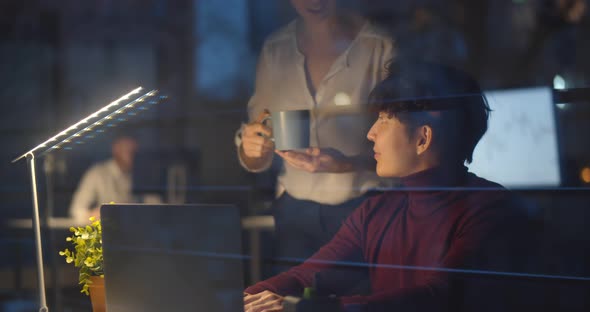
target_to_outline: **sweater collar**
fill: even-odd
[[[441,209],[451,207],[452,203],[462,194],[451,190],[456,187],[466,185],[468,175],[466,166],[460,166],[456,167],[435,167],[404,177],[400,179],[401,189],[406,193],[410,217],[425,217],[430,215]]]
[[[405,188],[425,191],[432,189],[452,187],[464,184],[467,176],[467,167],[461,165],[459,166],[439,166],[431,168],[400,178],[400,184],[402,188]]]

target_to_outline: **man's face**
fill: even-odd
[[[395,117],[390,118],[386,112],[380,112],[378,118],[369,131],[367,137],[370,141],[374,142],[374,156],[377,162],[376,171],[380,177],[403,177],[415,172],[418,167],[418,161],[415,140],[409,137],[405,126]]]
[[[336,4],[337,0],[291,0],[291,4],[297,12],[299,16],[306,20],[321,20],[326,18],[334,14],[336,10]]]
[[[138,146],[137,142],[131,138],[125,137],[117,140],[113,145],[112,152],[115,159],[120,168],[124,172],[129,172],[132,170],[135,154],[137,150]]]

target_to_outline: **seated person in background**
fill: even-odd
[[[130,203],[134,201],[132,193],[132,171],[135,155],[138,148],[138,143],[132,136],[123,134],[116,137],[111,144],[112,158],[94,165],[84,174],[73,196],[69,211],[71,217],[75,218],[79,222],[87,221],[90,216],[99,217],[100,213],[99,209],[101,204],[112,202],[121,203]]]
[[[315,287],[318,294],[336,294],[345,311],[435,311],[458,310],[470,300],[465,298],[466,284],[456,283],[457,270],[507,270],[511,268],[516,231],[524,227],[525,217],[512,194],[500,185],[470,173],[464,164],[472,161],[473,150],[487,129],[489,107],[477,83],[466,75],[450,68],[429,64],[397,65],[390,70],[391,75],[374,88],[370,97],[370,105],[380,114],[366,137],[374,144],[374,156],[377,161],[376,171],[379,176],[400,178],[402,186],[367,199],[353,212],[330,242],[322,247],[304,263],[274,277],[245,289],[245,311],[282,311],[283,295],[301,296],[305,287]],[[367,295],[341,296],[347,283],[346,265],[350,270],[365,269],[370,275],[371,292]],[[481,304],[504,308],[500,295],[484,286],[473,291],[491,294],[499,302],[486,302]],[[477,305],[483,297],[478,293]]]

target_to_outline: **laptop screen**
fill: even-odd
[[[243,307],[243,258],[241,254],[241,232],[239,212],[236,206],[220,205],[160,205],[114,204],[101,206],[106,302],[108,311],[192,311],[196,310],[211,311],[241,311]]]

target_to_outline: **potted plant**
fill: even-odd
[[[71,242],[74,247],[73,250],[66,249],[58,253],[65,257],[66,263],[73,263],[75,267],[79,268],[79,283],[82,287],[81,292],[90,295],[93,309],[94,312],[105,311],[104,281],[102,243],[102,231],[100,221],[95,219],[95,217],[90,217],[91,224],[84,227],[71,227],[72,236],[67,237],[66,241]]]

